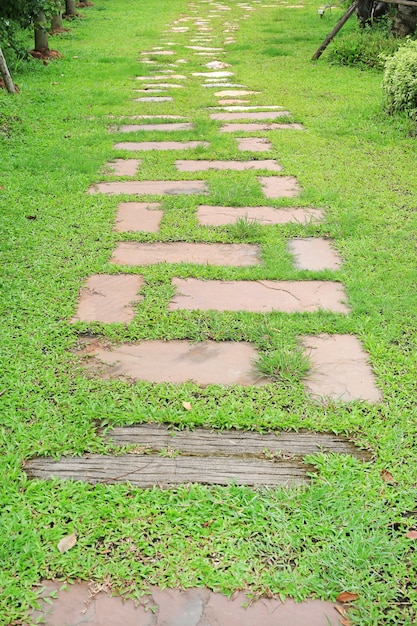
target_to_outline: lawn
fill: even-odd
[[[300,206],[326,209],[326,222],[261,227],[248,223],[212,228],[197,225],[197,204],[252,206],[265,203],[254,172],[199,172],[197,177],[208,181],[211,196],[165,196],[160,234],[119,234],[112,230],[119,197],[87,194],[90,185],[111,179],[105,163],[127,155],[112,146],[128,136],[108,132],[128,115],[156,113],[154,105],[134,103],[135,77],[151,72],[139,54],[161,44],[164,29],[188,11],[186,0],[97,0],[65,33],[50,39],[64,57],[44,65],[38,62],[19,66],[13,77],[21,92],[13,97],[0,90],[1,332],[0,434],[1,458],[0,624],[28,624],[42,578],[105,580],[113,590],[137,598],[151,585],[181,587],[204,586],[229,594],[240,588],[253,594],[332,599],[345,590],[359,595],[350,614],[351,624],[409,626],[417,622],[417,572],[416,541],[409,532],[416,530],[417,392],[417,307],[416,284],[417,181],[415,129],[407,118],[387,116],[382,107],[381,72],[329,64],[327,52],[317,64],[310,57],[344,11],[339,7],[318,18],[318,2],[306,0],[304,8],[292,9],[274,0],[255,2],[250,18],[242,21],[226,56],[237,81],[259,92],[256,103],[283,105],[306,130],[261,132],[273,142],[272,155],[303,186],[300,198],[267,201],[270,206]],[[167,490],[53,481],[28,481],[23,461],[35,456],[79,455],[110,450],[97,427],[146,422],[169,423],[178,427],[240,428],[259,431],[304,429],[345,434],[373,455],[368,464],[346,456],[317,454],[308,459],[317,468],[308,487],[275,490],[191,485]],[[149,339],[227,340],[252,342],[262,355],[258,367],[275,378],[272,384],[254,388],[138,383],[104,379],[84,373],[79,356],[79,337],[94,335],[115,342]],[[296,272],[285,249],[288,238],[307,235],[331,237],[345,262],[335,278],[344,284],[352,312],[346,316],[324,312],[301,314],[167,311],[173,276],[213,279],[333,279],[333,272]],[[298,349],[298,336],[323,333],[354,333],[366,349],[384,399],[382,403],[313,403],[301,383],[307,366]],[[143,153],[137,180],[192,179],[193,174],[175,172],[174,161],[181,158],[228,159],[254,158],[238,152],[232,137],[209,118],[207,107],[217,104],[212,92],[190,77],[187,87],[157,113],[183,115],[195,123],[195,130],[164,133],[164,140],[207,140],[211,146],[190,151]],[[117,268],[108,261],[118,240],[187,241],[254,242],[262,246],[263,265],[247,268],[167,264]],[[82,284],[93,273],[139,272],[144,278],[143,299],[131,324],[70,323]],[[188,34],[175,33],[177,57],[187,59],[186,72],[202,71],[203,60],[186,49]],[[78,544],[64,555],[56,549],[59,539],[76,531]],[[136,132],[129,140],[161,140],[161,132]],[[223,0],[231,8],[226,19],[242,16],[242,9],[235,0]],[[223,41],[220,20],[213,44]],[[162,67],[171,60],[155,56]],[[345,28],[348,33],[355,29],[354,19]]]

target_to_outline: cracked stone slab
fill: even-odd
[[[141,301],[143,297],[137,295],[143,284],[143,277],[136,275],[117,274],[119,275],[94,275],[89,277],[81,291],[77,311],[71,322],[90,322],[95,321],[105,323],[128,323],[134,318],[134,304]]]
[[[195,126],[191,123],[186,122],[182,123],[175,123],[143,124],[135,124],[123,125],[118,128],[116,132],[125,133],[135,132],[140,131],[179,131],[192,130]]]
[[[272,144],[269,140],[265,138],[260,138],[251,137],[247,138],[235,138],[238,144],[238,148],[240,151],[261,152],[268,151],[272,148]]]
[[[153,97],[149,96],[151,97],[143,97],[135,98],[136,103],[137,102],[151,102],[155,103],[166,102],[172,102],[173,98],[168,96],[164,96],[160,97],[157,96]]]
[[[114,230],[118,232],[158,232],[163,214],[161,207],[161,203],[133,202],[125,202],[118,205]]]
[[[294,123],[265,123],[267,124],[259,123],[226,123],[221,127],[220,132],[257,132],[262,131],[285,130],[304,130],[304,127],[302,125]]]
[[[107,164],[107,166],[111,171],[114,174],[118,176],[133,176],[137,173],[138,169],[141,164],[142,160],[136,159],[115,159],[114,161]]]
[[[220,226],[234,223],[238,220],[245,220],[265,225],[294,223],[307,224],[314,222],[319,222],[324,218],[323,210],[310,208],[285,208],[279,209],[272,207],[227,207],[219,206],[199,205],[197,212],[197,217],[200,224],[206,226]]]
[[[113,145],[115,149],[131,151],[143,151],[166,150],[180,150],[193,149],[199,147],[208,147],[210,142],[202,141],[149,141],[147,142],[119,142]]]
[[[121,242],[114,251],[110,262],[120,265],[147,265],[165,263],[178,263],[207,264],[219,266],[250,266],[260,264],[260,247],[253,244],[246,244],[179,242],[154,242],[150,243],[132,242]]]
[[[277,111],[252,111],[244,112],[240,111],[232,112],[228,112],[210,113],[210,119],[214,120],[223,121],[231,120],[252,119],[256,120],[263,119],[274,119],[282,117],[288,117],[290,112],[283,110]]]
[[[343,286],[339,283],[327,281],[272,281],[268,280],[248,281],[227,281],[172,278],[172,283],[176,291],[169,304],[169,311],[180,309],[189,310],[202,310],[267,312],[278,311],[287,313],[302,312],[315,312],[321,310],[325,310],[337,313],[349,313],[350,309],[345,303],[347,299]]]
[[[148,591],[153,595],[141,597],[141,604],[103,591],[96,593],[89,582],[75,582],[62,589],[62,581],[48,581],[42,580],[43,591],[40,600],[40,609],[34,611],[32,618],[34,622],[42,616],[45,626],[79,626],[83,624],[91,626],[187,626],[216,626],[224,624],[228,626],[253,626],[257,624],[264,626],[340,626],[340,615],[334,608],[339,605],[328,601],[310,600],[299,603],[287,598],[283,604],[279,599],[265,598],[253,602],[242,592],[236,593],[230,598],[202,587],[183,590],[151,587]]]
[[[280,177],[273,176],[269,177],[259,177],[258,179],[261,185],[264,195],[268,198],[291,197],[297,196],[301,191],[300,187],[296,178],[291,176],[284,176]]]
[[[96,369],[103,364],[102,375],[105,378],[121,377],[137,381],[141,380],[156,383],[172,383],[181,384],[191,381],[200,386],[215,385],[227,386],[232,385],[248,386],[266,384],[269,380],[261,377],[253,366],[259,354],[250,343],[225,341],[221,342],[209,341],[194,343],[182,340],[164,341],[150,340],[132,344],[121,344],[110,349],[95,342],[91,349],[87,347],[83,351],[86,361],[86,366]]]
[[[338,270],[342,264],[342,260],[340,256],[328,240],[321,238],[316,238],[301,238],[293,239],[288,242],[288,250],[293,255],[295,267],[300,270],[305,270],[316,271],[329,269],[330,270]]]
[[[159,195],[198,194],[204,194],[209,192],[205,181],[193,181],[187,180],[185,181],[127,181],[104,183],[99,183],[92,186],[89,190],[90,194],[102,193],[111,195],[116,194],[143,195],[144,194]]]
[[[254,170],[258,170],[260,169],[272,171],[281,171],[283,167],[274,160],[269,159],[267,160],[243,161],[220,161],[198,160],[176,160],[175,164],[178,171],[187,172],[191,172],[204,171],[212,169],[221,170],[233,170],[237,171]]]
[[[376,384],[375,376],[369,362],[367,354],[363,349],[358,339],[352,335],[333,335],[323,334],[316,336],[306,336],[300,339],[306,354],[312,363],[310,373],[303,382],[313,399],[325,401],[329,399],[337,401],[348,402],[359,400],[375,403],[382,401],[382,395]]]

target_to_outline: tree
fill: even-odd
[[[47,18],[58,12],[60,5],[59,0],[1,0],[0,9],[0,19],[12,20],[19,24],[22,28],[26,28],[32,25],[34,27],[35,39],[35,50],[40,51],[48,50],[48,45],[46,23]]]
[[[15,93],[16,89],[10,75],[5,59],[1,47],[0,49],[0,72],[3,78],[6,88],[9,93]]]
[[[74,17],[77,15],[76,6],[75,0],[65,0],[66,10],[65,12],[67,16]]]

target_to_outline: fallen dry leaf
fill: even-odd
[[[411,531],[407,532],[406,537],[410,539],[417,539],[417,530],[409,530]]]
[[[73,534],[68,535],[59,541],[58,546],[57,544],[58,550],[62,553],[64,553],[71,549],[76,543],[77,541],[77,536],[75,533],[71,533]]]
[[[334,607],[337,612],[343,617],[345,618],[347,617],[347,613],[345,609],[342,607],[335,605]]]
[[[185,402],[185,400],[182,404],[183,407],[188,411],[192,410],[192,406],[190,402]]]
[[[384,469],[381,472],[381,476],[385,483],[386,482],[388,484],[396,484],[396,480],[394,478],[391,473]]]
[[[346,618],[341,618],[339,621],[342,626],[352,626],[352,624],[350,620]]]
[[[341,593],[337,596],[336,600],[340,602],[348,603],[358,599],[358,594],[346,591]]]

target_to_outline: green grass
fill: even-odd
[[[150,585],[206,586],[229,594],[241,588],[254,594],[333,599],[344,589],[360,595],[351,616],[352,624],[410,626],[417,620],[416,544],[405,535],[415,525],[416,491],[416,227],[417,175],[412,123],[404,117],[387,118],[382,109],[381,74],[309,59],[343,12],[338,8],[318,19],[316,3],[307,2],[305,9],[261,6],[239,25],[236,44],[228,46],[227,59],[239,81],[260,92],[254,103],[284,105],[307,130],[263,133],[273,141],[272,155],[284,166],[283,174],[296,176],[303,189],[300,198],[267,202],[274,206],[310,206],[327,209],[326,223],[262,227],[244,222],[220,228],[198,227],[196,213],[198,203],[252,206],[265,203],[254,172],[200,172],[198,178],[209,180],[210,196],[163,198],[164,216],[159,234],[116,234],[112,229],[119,198],[86,194],[90,184],[113,178],[103,169],[109,160],[122,156],[111,145],[128,137],[107,132],[124,115],[155,113],[155,106],[134,103],[135,75],[147,74],[151,67],[139,62],[139,52],[160,44],[165,27],[188,10],[185,0],[168,3],[101,0],[71,27],[71,32],[50,41],[65,57],[46,66],[33,62],[13,77],[22,92],[14,98],[0,92],[0,144],[1,268],[2,293],[0,419],[1,465],[0,624],[30,624],[28,612],[38,596],[34,585],[42,578],[111,580],[112,588],[136,597]],[[278,490],[192,486],[169,490],[139,490],[126,486],[27,481],[22,462],[35,455],[76,455],[107,450],[96,426],[165,421],[181,428],[203,425],[219,428],[271,429],[307,429],[345,433],[373,453],[373,463],[363,464],[349,457],[316,455],[310,459],[317,469],[308,488]],[[77,351],[78,336],[87,333],[116,342],[146,339],[250,340],[260,352],[259,368],[277,379],[273,384],[253,388],[229,388],[105,381],[84,374]],[[352,314],[267,314],[167,311],[173,276],[226,279],[335,279],[344,283]],[[366,348],[385,401],[379,405],[331,403],[325,407],[310,402],[301,383],[307,365],[297,349],[299,335],[323,333],[354,333]],[[108,262],[117,240],[255,242],[262,247],[263,266],[245,268],[210,267],[187,264],[117,269]],[[175,172],[174,161],[181,158],[242,159],[231,136],[219,133],[204,107],[217,104],[211,89],[199,89],[199,79],[188,78],[187,89],[175,90],[175,104],[160,105],[156,113],[184,115],[196,123],[196,131],[163,134],[164,139],[205,139],[211,147],[187,152],[144,153],[137,179],[193,179],[193,174]],[[75,311],[80,286],[90,274],[120,271],[144,274],[144,297],[131,324],[68,323]],[[338,272],[296,272],[285,249],[291,236],[332,236],[345,262]],[[176,33],[178,57],[189,59],[177,72],[200,71],[203,60],[184,48],[190,35]],[[57,541],[70,532],[78,532],[78,544],[65,555],[56,551]],[[225,0],[231,7],[227,20],[242,16],[237,2]],[[390,471],[397,483],[386,484],[380,471]],[[146,133],[148,140],[161,140],[162,133]],[[222,42],[219,19],[214,44]],[[192,411],[184,410],[183,401],[192,402]],[[143,141],[145,132],[128,136]]]

